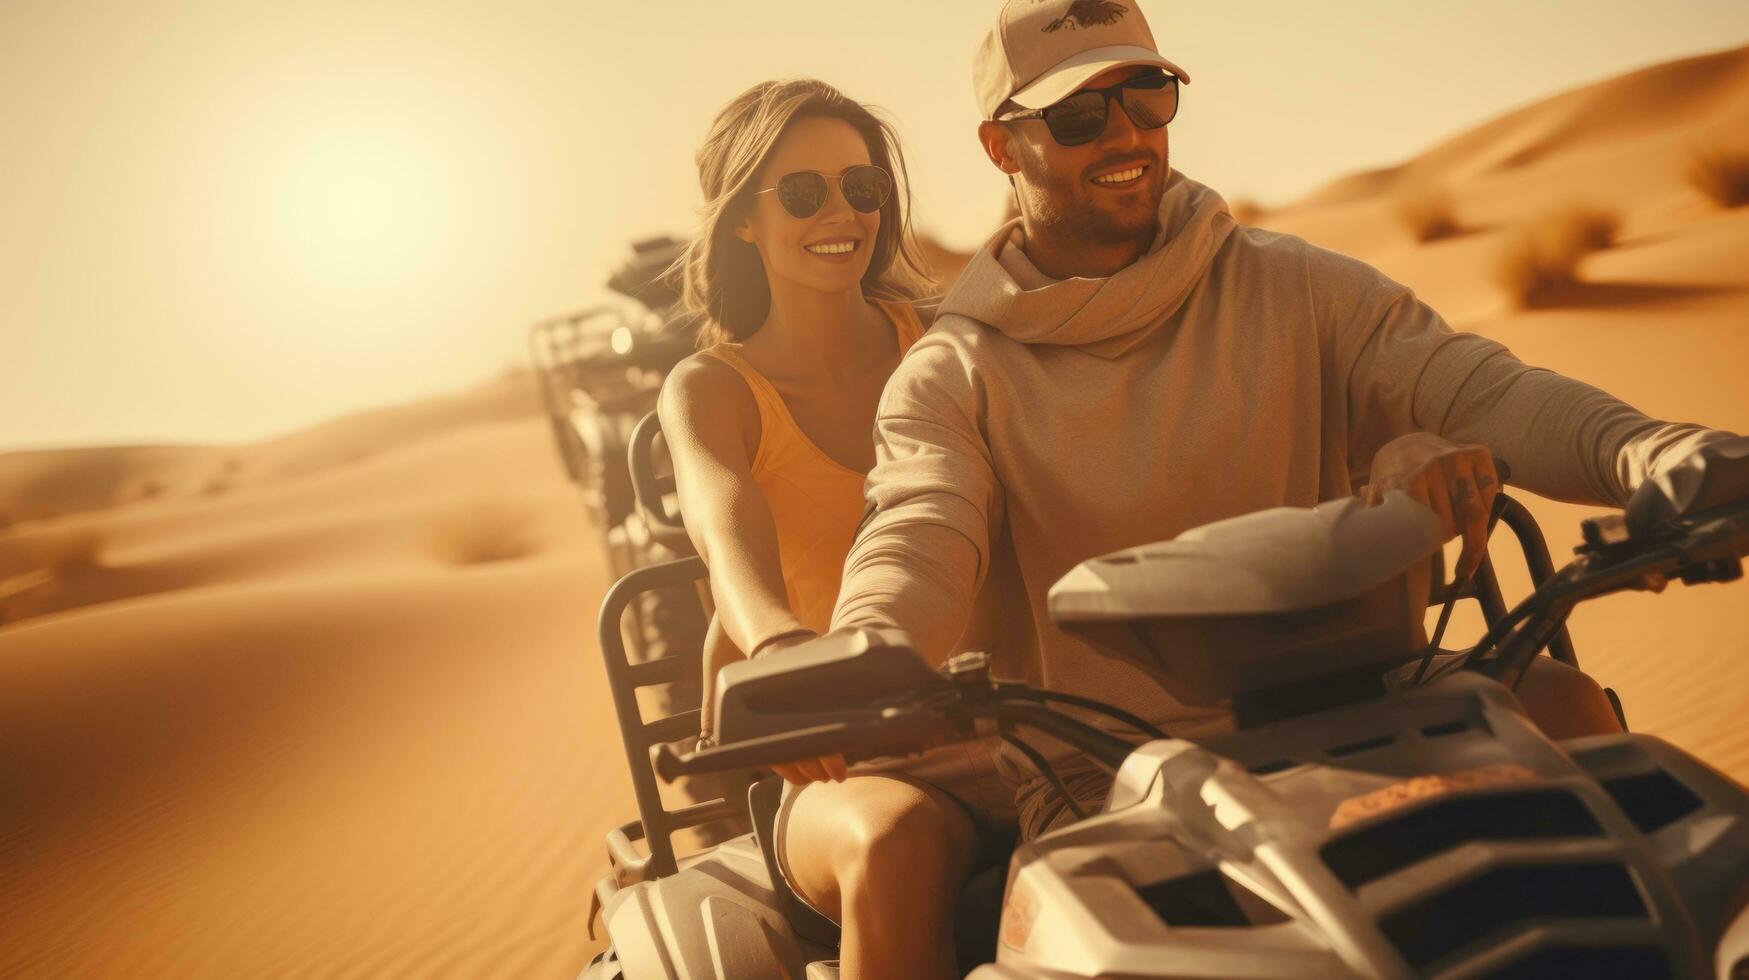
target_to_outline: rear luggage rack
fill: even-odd
[[[611,586],[601,608],[598,634],[640,817],[610,834],[609,849],[622,884],[674,874],[677,870],[673,834],[719,820],[744,817],[738,794],[708,799],[673,811],[664,807],[650,755],[655,746],[695,737],[700,729],[700,710],[696,705],[663,717],[645,721],[637,699],[637,689],[695,679],[701,671],[701,650],[670,648],[662,659],[634,663],[627,655],[621,624],[623,615],[641,595],[655,590],[691,588],[709,575],[703,560],[695,556],[636,569]],[[647,843],[648,857],[640,856],[631,844],[641,838]],[[744,789],[745,782],[725,788]]]

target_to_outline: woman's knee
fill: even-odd
[[[861,887],[902,886],[908,883],[936,886],[959,881],[970,867],[976,842],[969,820],[953,803],[921,789],[906,785],[909,791],[887,792],[868,799],[845,816],[845,846],[841,853],[840,880],[855,880]]]
[[[784,853],[793,886],[814,906],[838,918],[843,897],[850,894],[915,895],[921,890],[938,891],[956,884],[968,871],[977,846],[969,818],[949,798],[906,781],[866,775],[838,783],[812,783],[799,791],[784,827]]]

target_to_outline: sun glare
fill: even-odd
[[[440,244],[443,198],[431,157],[390,131],[357,130],[315,134],[286,154],[278,184],[264,189],[276,202],[273,234],[286,253],[285,257],[315,279],[356,285],[408,279],[427,269]]]

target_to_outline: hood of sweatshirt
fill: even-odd
[[[1219,248],[1236,226],[1221,195],[1173,170],[1161,200],[1157,234],[1148,251],[1135,262],[1107,278],[1050,279],[1035,267],[1021,249],[1020,218],[1007,223],[976,253],[942,303],[941,314],[957,314],[986,324],[1023,343],[1077,346],[1104,358],[1116,358],[1131,349],[1176,312],[1193,287],[1202,279]]]

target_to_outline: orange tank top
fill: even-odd
[[[838,595],[843,566],[863,514],[865,474],[846,467],[820,450],[797,424],[776,388],[742,356],[739,343],[724,342],[702,350],[738,371],[751,389],[759,414],[762,431],[751,469],[753,478],[765,496],[776,526],[782,574],[791,611],[805,627],[825,633]],[[896,329],[901,357],[923,333],[923,328],[909,302],[877,301]]]

